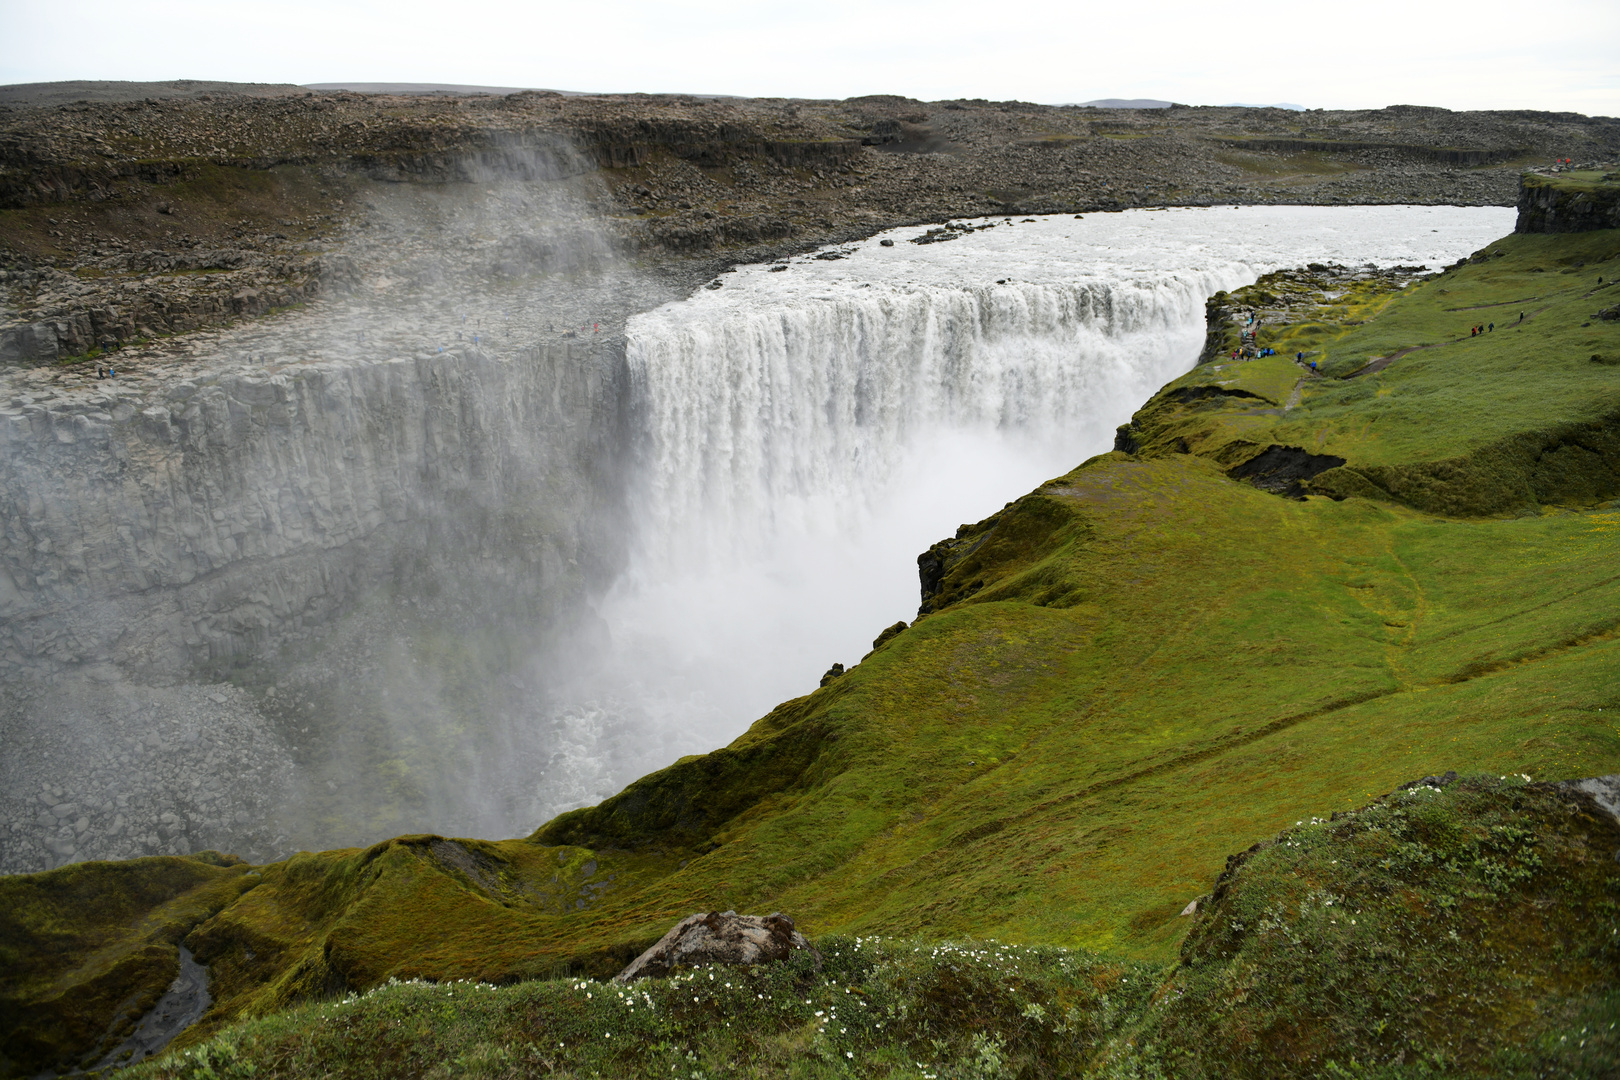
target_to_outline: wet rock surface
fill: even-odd
[[[134,1032],[98,1062],[97,1069],[105,1069],[134,1064],[159,1053],[179,1034],[202,1017],[212,1003],[208,971],[184,945],[179,945],[179,973],[159,1001],[138,1021]]]
[[[8,678],[0,701],[0,873],[18,873],[87,860],[226,850],[258,862],[283,851],[286,841],[276,817],[294,791],[294,762],[290,751],[249,696],[233,685],[156,687],[131,683],[109,664],[61,675],[53,682]]]

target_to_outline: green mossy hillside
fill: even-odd
[[[1274,446],[1325,459],[1306,471],[1311,491],[1386,499],[1447,516],[1495,516],[1534,512],[1544,505],[1589,506],[1620,494],[1620,321],[1595,317],[1620,299],[1620,229],[1568,235],[1514,235],[1501,239],[1440,276],[1414,283],[1392,296],[1376,280],[1280,325],[1263,324],[1259,342],[1280,354],[1248,362],[1216,358],[1166,387],[1122,431],[1122,441],[1138,454],[1194,453],[1233,469]],[[1235,294],[1228,304],[1266,310],[1279,287],[1265,282]],[[1302,351],[1315,372],[1293,359]],[[1344,464],[1323,469],[1335,457]]]
[[[969,940],[938,943],[830,936],[781,964],[750,968],[700,968],[627,986],[584,979],[530,981],[506,989],[482,983],[401,983],[235,1025],[217,1037],[133,1073],[156,1080],[216,1080],[220,1077],[541,1076],[839,1078],[1254,1077],[1606,1076],[1620,1068],[1620,862],[1620,822],[1581,790],[1485,775],[1397,792],[1358,811],[1305,821],[1229,860],[1175,961],[1161,967],[1105,958],[1081,950]]]
[[[179,971],[178,944],[195,925],[235,900],[253,882],[252,872],[238,860],[206,854],[192,858],[156,857],[118,864],[101,862],[76,864],[40,874],[0,877],[0,1071],[0,1075],[30,1075],[45,1068],[89,1065],[130,1032],[141,1016],[156,1003]]]
[[[1397,792],[1359,811],[1309,821],[1231,858],[1199,915],[1177,964],[1110,1065],[1153,1067],[1186,1079],[1292,1076],[1610,1076],[1620,1068],[1620,819],[1581,792],[1563,784],[1525,784],[1517,777],[1484,776]]]

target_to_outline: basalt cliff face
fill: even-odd
[[[616,563],[607,483],[619,451],[622,354],[561,343],[502,360],[473,348],[442,354],[209,374],[155,385],[108,379],[102,393],[36,401],[25,392],[0,407],[0,445],[9,465],[0,481],[0,667],[10,678],[37,664],[115,663],[173,677],[276,647],[346,606],[363,590],[407,578],[419,558],[431,558],[435,573],[486,587],[467,601],[523,609],[563,602]]]
[[[1613,161],[1574,169],[1533,170],[1522,176],[1518,204],[1519,216],[1515,231],[1523,233],[1565,233],[1620,228],[1620,186],[1613,182],[1620,179]]]
[[[320,840],[323,816],[344,834],[368,816],[502,811],[489,757],[512,754],[498,721],[542,689],[511,681],[586,620],[585,597],[612,577],[623,557],[624,350],[615,343],[566,342],[497,351],[470,345],[441,352],[285,364],[196,358],[178,368],[153,365],[61,393],[51,384],[13,383],[0,410],[0,706],[8,752],[0,769],[0,811],[11,823],[0,850],[0,869],[11,872],[67,861],[220,848],[258,857]],[[443,644],[456,634],[514,641],[494,671],[466,672],[471,646]],[[544,771],[545,740],[529,740],[528,789]],[[464,794],[480,769],[486,795]]]

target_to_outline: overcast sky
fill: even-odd
[[[649,2],[642,0],[491,0],[459,4],[418,0],[0,0],[0,83],[88,79],[162,80],[183,78],[262,82],[411,81],[603,91],[677,92],[828,98],[890,92],[928,100],[968,97],[1062,103],[1105,97],[1155,97],[1193,104],[1294,102],[1309,107],[1354,108],[1404,103],[1463,109],[1530,108],[1620,116],[1620,1],[1598,0],[1322,3],[1264,0],[1237,5],[1173,2],[1139,3],[840,0]]]

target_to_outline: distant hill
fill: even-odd
[[[1104,98],[1078,103],[1084,107],[1124,109],[1159,109],[1172,107],[1175,103],[1170,101],[1155,99],[1134,99]],[[1240,103],[1228,103],[1219,107],[1258,108],[1276,108],[1297,111],[1307,111],[1305,106],[1289,103],[1260,104]]]
[[[1079,103],[1083,106],[1106,108],[1154,109],[1171,107],[1174,103],[1166,100],[1148,99],[1131,99],[1105,98]]]
[[[476,85],[399,82],[331,82],[305,85],[305,89],[325,91],[347,91],[371,94],[388,94],[419,95],[440,94],[452,96],[491,95],[501,96],[528,91],[574,95],[580,92],[532,88],[486,86]]]
[[[277,97],[304,93],[306,88],[290,84],[265,84],[194,80],[177,80],[158,82],[87,80],[0,85],[0,104],[17,105],[62,105],[81,101],[102,102],[137,101],[147,99],[199,98],[203,96],[228,94],[255,97]]]

